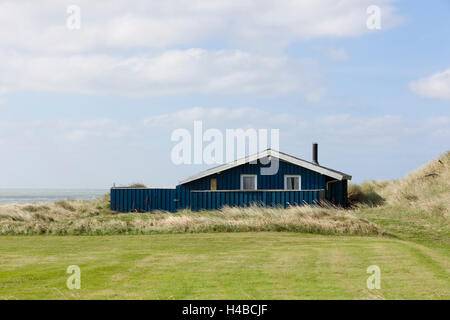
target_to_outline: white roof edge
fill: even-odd
[[[311,170],[331,177],[340,180],[351,180],[351,175],[350,175],[315,164],[302,159],[297,158],[277,151],[271,151],[279,155],[277,156],[273,155],[281,160],[295,164]]]
[[[270,150],[266,150],[259,153],[255,154],[221,165],[201,172],[195,175],[189,177],[180,181],[179,180],[179,184],[184,184],[204,177],[233,168],[237,166],[263,158],[270,155]]]
[[[331,177],[340,180],[351,180],[352,177],[350,175],[320,166],[302,159],[296,158],[280,152],[275,150],[267,149],[267,150],[221,165],[204,171],[197,174],[189,177],[178,182],[180,185],[188,183],[193,181],[199,179],[236,167],[243,164],[258,160],[265,157],[270,156],[274,157],[279,159],[311,170]]]
[[[176,189],[176,187],[175,186],[171,187],[151,187],[148,186],[144,187],[112,187],[109,189],[160,189],[169,190]]]

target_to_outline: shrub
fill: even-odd
[[[385,204],[385,199],[378,194],[375,190],[377,182],[364,182],[361,186],[356,184],[350,184],[348,191],[348,198],[351,205],[358,205],[379,206]]]
[[[141,183],[134,183],[130,185],[129,184],[128,188],[147,188],[147,186],[145,184]]]
[[[59,201],[55,203],[57,206],[61,207],[66,210],[70,211],[74,211],[77,209],[67,201]]]

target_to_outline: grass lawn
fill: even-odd
[[[162,235],[112,236],[0,236],[0,299],[337,299],[450,299],[449,256],[442,250],[412,242],[385,237],[325,236],[291,233],[253,233],[175,234]],[[381,269],[381,290],[368,290],[366,286],[366,268],[371,265],[378,265]],[[69,265],[78,265],[81,269],[81,290],[68,290],[65,284],[67,278],[66,269]]]
[[[381,206],[383,207],[365,208],[354,212],[354,215],[360,218],[364,218],[374,223],[389,233],[404,240],[412,241],[435,248],[444,250],[450,253],[450,228],[449,219],[446,215],[428,213],[422,210],[415,210],[407,208],[403,208],[398,206]]]

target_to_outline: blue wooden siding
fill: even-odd
[[[174,212],[181,209],[190,209],[197,210],[204,209],[219,208],[225,204],[231,206],[245,206],[255,201],[270,206],[279,206],[309,204],[316,203],[321,190],[325,190],[325,199],[337,206],[347,206],[347,180],[338,181],[311,170],[280,160],[278,173],[274,175],[261,175],[262,164],[245,164],[207,177],[201,178],[186,184],[180,185],[172,189],[141,189],[115,188],[111,189],[111,210],[123,212],[149,212],[157,210]],[[253,174],[257,176],[257,191],[240,192],[240,178],[242,174]],[[301,175],[301,191],[284,191],[284,175]],[[195,192],[210,190],[212,177],[217,179],[217,192]],[[327,191],[327,182],[329,187]]]
[[[156,210],[175,212],[176,210],[176,189],[159,189],[137,188],[111,188],[111,211],[128,212],[150,212]]]
[[[210,190],[210,182],[212,178],[217,179],[217,190],[240,190],[240,176],[243,174],[253,174],[257,175],[257,184],[258,190],[273,190],[277,189],[284,190],[284,175],[301,175],[301,186],[302,190],[310,190],[325,189],[325,185],[326,177],[320,173],[283,161],[279,161],[279,169],[276,175],[261,175],[261,168],[270,166],[259,163],[255,164],[245,164],[225,171],[221,173],[198,179],[189,183],[177,186],[177,209],[190,208],[190,191],[205,190]]]
[[[193,181],[182,186],[191,190],[210,190],[210,181],[213,177],[217,179],[217,190],[240,190],[240,176],[243,174],[253,174],[257,175],[257,182],[258,190],[277,189],[284,190],[284,175],[301,175],[301,189],[305,190],[318,189],[325,189],[325,176],[314,171],[283,161],[279,161],[279,169],[276,175],[261,175],[261,167],[267,167],[267,165],[257,164],[245,164],[225,171],[219,174],[216,174]]]
[[[331,203],[337,206],[347,207],[348,203],[348,182],[347,180],[343,180],[341,181],[336,181],[329,183],[329,187],[326,193],[326,199]]]
[[[320,203],[324,196],[324,190],[313,190],[295,191],[273,190],[243,191],[235,190],[237,191],[193,191],[189,192],[189,204],[187,207],[194,211],[203,210],[219,209],[224,206],[228,206],[232,207],[236,206],[243,207],[253,205],[257,205],[275,207],[284,207],[307,204],[311,205],[315,205]],[[130,188],[111,188],[111,210],[122,212],[151,212],[156,210],[174,212],[178,209],[177,189],[152,189]]]
[[[190,207],[190,197],[191,189],[188,187],[181,185],[180,185],[176,187],[176,206],[177,210],[188,208]]]
[[[208,210],[213,210],[220,209],[225,206],[236,207],[247,207],[252,205],[256,205],[270,207],[281,207],[286,208],[290,206],[303,205],[307,204],[312,205],[318,205],[323,197],[323,191],[318,190],[298,191],[268,190],[260,190],[256,191],[195,191],[191,192],[191,211]]]

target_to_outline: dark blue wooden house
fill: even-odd
[[[111,210],[125,212],[149,212],[157,210],[174,212],[183,209],[190,209],[194,211],[203,210],[219,209],[224,206],[245,206],[256,205],[276,207],[285,207],[304,204],[317,205],[324,201],[343,207],[347,205],[347,188],[350,175],[319,165],[317,155],[317,144],[313,144],[313,161],[309,162],[271,149],[207,170],[181,181],[179,185],[174,188],[111,188]],[[275,172],[268,174],[269,168],[278,168]]]

